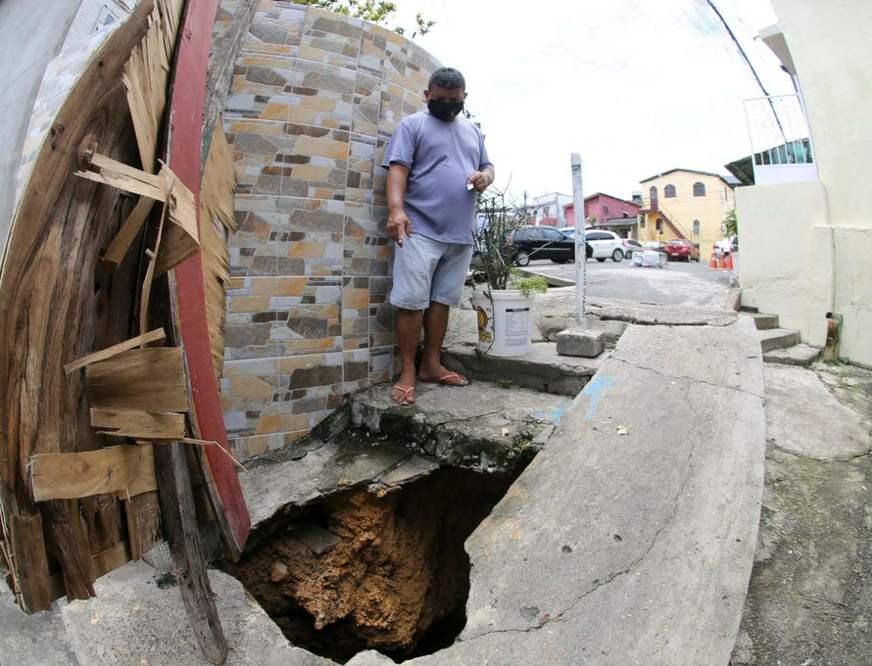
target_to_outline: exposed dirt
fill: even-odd
[[[864,665],[872,664],[872,456],[866,454],[847,460],[818,460],[784,451],[770,442],[767,448],[766,484],[758,550],[738,641],[731,663],[735,666],[780,664],[797,666]],[[852,367],[817,367],[817,373],[841,403],[857,411],[865,423],[872,421],[872,373]],[[828,437],[825,416],[821,418],[820,437]]]
[[[445,469],[381,498],[362,488],[335,495],[247,554],[240,563],[227,566],[230,573],[239,578],[294,644],[344,663],[360,650],[374,648],[399,660],[448,646],[465,624],[464,608],[469,589],[469,560],[462,543],[508,489],[513,478],[482,475],[459,469]]]

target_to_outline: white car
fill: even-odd
[[[593,251],[592,255],[597,261],[602,262],[609,258],[616,262],[620,262],[624,259],[626,252],[624,245],[624,240],[614,232],[601,230],[593,230],[585,232],[585,240],[591,247]]]

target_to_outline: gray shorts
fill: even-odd
[[[473,253],[473,245],[447,243],[431,239],[416,233],[405,239],[402,247],[396,245],[395,250],[393,277],[393,286],[390,298],[391,304],[399,308],[409,310],[425,310],[433,301],[450,306],[459,306],[462,297],[464,284]]]

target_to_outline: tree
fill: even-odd
[[[397,7],[394,2],[382,0],[297,0],[298,4],[309,5],[337,13],[362,19],[377,24],[384,24],[395,15]],[[436,22],[426,19],[420,11],[416,16],[416,28],[412,33],[411,38],[413,39],[419,34],[423,36],[429,32]],[[395,27],[394,31],[403,36],[406,31],[401,27]]]
[[[723,221],[724,228],[727,236],[729,237],[734,236],[738,236],[738,225],[735,207],[726,216]]]

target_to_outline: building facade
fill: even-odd
[[[635,238],[635,225],[641,208],[637,203],[599,192],[584,198],[584,214],[586,222],[594,226],[602,226],[615,227],[615,231],[621,236]],[[566,220],[566,226],[575,226],[575,212],[573,202],[564,206],[564,216]]]
[[[768,179],[738,190],[737,207],[742,250],[739,268],[743,303],[779,315],[783,326],[799,330],[805,342],[820,346],[826,343],[827,313],[841,314],[840,351],[842,359],[872,366],[872,308],[869,301],[872,294],[872,220],[864,194],[872,177],[872,128],[868,122],[872,112],[872,70],[872,45],[866,28],[872,24],[872,5],[866,0],[842,0],[837,9],[826,4],[794,0],[772,0],[779,24],[760,34],[798,84],[798,106],[806,113],[816,177],[809,178],[809,166],[795,160],[805,173],[805,178]],[[785,136],[787,141],[803,140],[802,134]],[[758,151],[752,128],[752,155]]]
[[[676,168],[640,181],[643,189],[643,201],[639,222],[639,241],[667,241],[684,237],[699,246],[701,260],[708,260],[712,254],[714,243],[724,238],[725,234],[723,226],[724,219],[735,207],[735,195],[734,186],[720,175],[702,171]]]
[[[572,201],[572,196],[556,192],[552,192],[525,200],[526,209],[529,216],[529,223],[538,226],[549,226],[560,227],[567,226],[564,210],[566,204]]]

